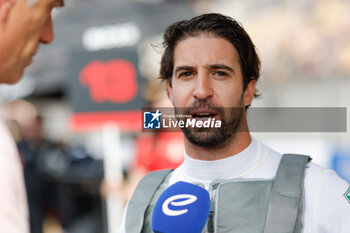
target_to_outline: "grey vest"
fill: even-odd
[[[308,156],[292,154],[284,154],[280,163],[275,179],[245,179],[239,178],[228,180],[214,180],[210,186],[211,202],[210,215],[207,224],[203,232],[227,233],[300,233],[302,229],[303,199],[303,183],[306,164],[311,160]],[[153,209],[157,200],[161,194],[167,187],[167,178],[172,170],[164,170],[150,173],[140,182],[128,205],[126,220],[126,233],[151,233],[151,221]]]

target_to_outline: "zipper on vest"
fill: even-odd
[[[210,233],[214,233],[215,231],[215,223],[214,219],[215,215],[215,207],[216,191],[217,187],[218,189],[219,183],[214,183],[209,186],[210,201],[210,210],[207,225],[207,232]]]
[[[215,203],[213,199],[214,198],[211,198],[210,205],[210,211],[208,221],[207,228],[207,232],[210,233],[214,233],[214,219],[215,207]]]

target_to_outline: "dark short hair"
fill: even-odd
[[[179,42],[189,37],[196,37],[204,33],[228,40],[234,46],[238,53],[243,77],[243,89],[245,90],[248,84],[252,80],[258,80],[260,76],[260,60],[253,43],[247,33],[239,23],[230,17],[215,13],[209,13],[200,15],[189,20],[185,20],[179,21],[167,27],[162,38],[164,39],[163,44],[165,50],[161,60],[160,79],[165,80],[163,81],[171,80],[173,74],[174,58],[174,49]],[[254,96],[259,96],[256,92]]]

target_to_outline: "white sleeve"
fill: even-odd
[[[350,233],[350,197],[346,197],[346,193],[350,191],[349,188],[349,184],[338,176],[333,170],[325,169],[323,176],[323,184],[320,189],[319,196],[318,209],[315,213],[318,227],[318,233]]]
[[[0,121],[0,232],[13,233],[25,233],[29,232],[29,222],[26,193],[24,184],[23,173],[19,155],[14,142],[5,126]]]

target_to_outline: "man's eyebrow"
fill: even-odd
[[[231,73],[235,73],[234,69],[233,69],[230,67],[226,65],[222,64],[214,64],[207,66],[212,69],[224,69],[231,72]]]
[[[214,64],[206,66],[210,69],[224,69],[232,73],[235,73],[234,69],[233,69],[230,67],[226,65],[222,64]],[[186,71],[195,69],[193,68],[195,67],[187,66],[180,66],[176,68],[174,73],[175,75],[181,71]]]
[[[191,70],[194,68],[190,66],[180,66],[176,68],[174,73],[175,75],[181,71],[188,70],[186,71]]]

